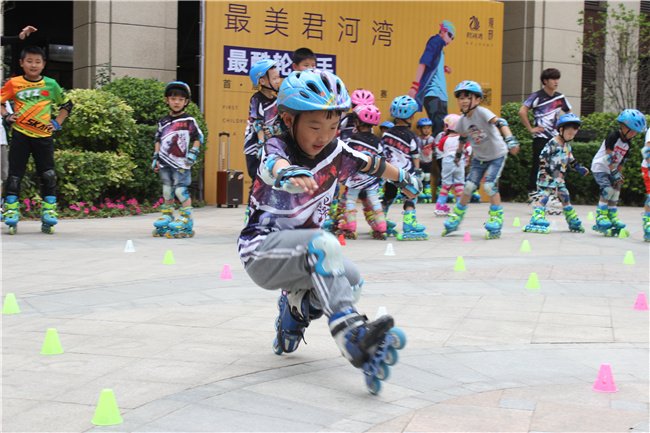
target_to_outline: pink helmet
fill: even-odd
[[[454,131],[457,123],[460,118],[460,116],[456,114],[448,114],[443,120],[444,123],[447,127],[447,129]]]
[[[353,111],[354,111],[362,122],[373,125],[379,125],[381,116],[379,109],[375,105],[369,104],[367,105],[359,105],[355,107]]]
[[[352,92],[350,96],[352,105],[369,105],[374,104],[375,98],[372,92],[367,90],[359,89]]]

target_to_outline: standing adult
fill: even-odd
[[[523,124],[533,135],[533,144],[532,164],[529,177],[528,193],[535,193],[537,189],[536,183],[539,166],[539,160],[540,154],[547,142],[557,134],[555,127],[557,121],[562,114],[561,111],[567,113],[571,111],[571,107],[568,101],[564,95],[556,91],[559,85],[561,74],[559,70],[554,68],[548,68],[541,73],[540,80],[543,86],[542,89],[532,94],[524,103],[518,112]],[[531,125],[528,116],[528,110],[533,109],[534,121],[534,126]]]

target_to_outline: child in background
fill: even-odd
[[[249,75],[254,86],[260,86],[260,90],[253,94],[250,101],[248,121],[245,133],[244,153],[246,158],[247,170],[250,177],[254,181],[259,163],[259,153],[261,147],[267,139],[280,132],[279,123],[277,112],[276,98],[274,94],[278,92],[281,79],[275,61],[268,59],[262,59],[253,65],[250,70]]]
[[[302,47],[298,49],[293,52],[292,57],[292,69],[295,71],[303,71],[309,69],[316,69],[316,64],[317,58],[315,54],[311,49]]]
[[[371,234],[375,239],[386,239],[386,222],[381,203],[378,196],[379,180],[375,177],[360,173],[356,173],[347,180],[345,184],[347,188],[345,216],[339,222],[340,234],[347,238],[356,239],[356,203],[362,192],[362,205],[365,216],[372,229]],[[372,132],[372,126],[379,124],[381,116],[379,109],[373,105],[359,105],[354,109],[357,116],[356,125],[357,132],[350,137],[347,143],[352,149],[373,155],[382,156],[381,140]]]
[[[472,194],[479,186],[484,176],[483,187],[491,201],[490,218],[484,225],[487,230],[486,239],[492,239],[500,237],[503,223],[503,210],[501,204],[501,199],[498,189],[498,182],[504,166],[508,152],[515,154],[519,153],[519,144],[511,132],[505,119],[499,118],[487,108],[479,106],[483,96],[482,86],[473,81],[463,81],[456,88],[454,93],[463,116],[456,122],[455,132],[462,134],[459,140],[460,145],[455,156],[455,162],[458,166],[462,158],[465,144],[468,139],[471,144],[473,156],[470,172],[464,186],[460,200],[454,207],[453,212],[446,222],[442,236],[457,230],[463,218]]]
[[[394,123],[393,123],[389,121],[386,121],[379,125],[379,126],[381,134],[382,137],[387,130],[395,126]]]
[[[460,200],[464,185],[465,177],[465,169],[471,149],[469,143],[465,143],[464,149],[459,149],[459,134],[455,132],[455,128],[460,116],[456,114],[449,114],[444,119],[445,134],[440,140],[437,146],[438,153],[441,157],[442,161],[442,182],[441,190],[436,202],[436,210],[435,212],[437,216],[447,216],[450,209],[446,204],[448,197],[449,191],[454,188],[456,200]],[[462,152],[464,156],[458,165],[455,162],[455,154]]]
[[[562,116],[554,126],[558,133],[554,138],[550,139],[540,154],[539,171],[537,179],[538,190],[540,198],[539,203],[535,208],[529,224],[522,229],[526,232],[543,233],[550,233],[549,222],[545,219],[546,205],[551,195],[555,189],[564,207],[564,214],[570,230],[574,232],[584,232],[581,222],[570,202],[569,192],[566,186],[565,178],[567,167],[572,167],[583,176],[588,174],[589,170],[581,165],[573,156],[569,142],[576,136],[581,124],[580,118],[570,113]]]
[[[339,138],[345,142],[346,142],[352,134],[356,132],[355,127],[357,118],[354,109],[360,105],[373,105],[375,101],[374,94],[370,91],[362,89],[357,89],[350,94],[351,102],[351,107],[353,111],[346,113],[342,116],[339,128]]]
[[[621,128],[608,134],[592,161],[591,170],[597,183],[601,189],[601,195],[597,209],[596,224],[591,228],[608,236],[620,235],[625,238],[630,233],[625,228],[625,224],[619,221],[617,211],[617,205],[622,185],[625,181],[622,173],[630,147],[631,139],[638,133],[644,132],[646,127],[646,119],[640,111],[633,109],[624,109],[617,118]]]
[[[191,99],[191,89],[185,82],[175,81],[167,85],[164,92],[165,100],[171,112],[158,121],[158,127],[155,137],[155,148],[153,156],[152,169],[159,174],[163,186],[162,190],[164,202],[161,207],[162,215],[154,224],[153,236],[180,237],[194,237],[192,213],[192,202],[188,189],[191,184],[191,167],[195,163],[200,152],[200,146],[203,141],[203,135],[195,119],[184,111]],[[173,220],[174,196],[181,202],[178,219]]]
[[[296,351],[310,321],[325,315],[328,319],[330,331],[343,356],[356,367],[363,369],[369,391],[376,394],[389,373],[387,364],[406,343],[403,332],[393,327],[394,319],[386,314],[371,323],[353,307],[362,276],[356,266],[342,255],[342,247],[335,236],[320,229],[331,202],[337,183],[359,172],[393,181],[408,197],[415,197],[422,188],[418,178],[387,163],[384,158],[355,151],[335,137],[342,112],[350,107],[350,99],[344,84],[337,76],[325,71],[309,70],[293,73],[283,81],[278,97],[278,108],[289,130],[265,142],[250,202],[250,217],[238,240],[239,255],[246,271],[256,284],[267,290],[282,290],[278,303],[280,312],[275,324],[277,335],[274,345],[276,355]]]
[[[416,137],[420,154],[420,167],[422,171],[422,179],[424,187],[421,196],[424,202],[431,202],[432,197],[431,182],[431,176],[433,164],[435,164],[432,157],[435,155],[434,144],[434,138],[432,135],[432,121],[428,118],[425,117],[418,120],[416,126],[420,133],[420,135]]]
[[[418,147],[415,134],[410,128],[418,108],[417,101],[406,95],[395,97],[390,106],[390,115],[395,118],[395,126],[387,131],[382,138],[382,144],[387,161],[419,178],[421,174]],[[397,240],[427,240],[429,235],[423,231],[427,228],[417,222],[415,211],[415,204],[412,200],[406,199],[403,206],[403,233],[397,234]],[[397,195],[397,188],[392,183],[386,183],[384,188],[383,207],[386,214]],[[394,230],[395,223],[389,222],[393,226],[386,228]]]
[[[643,218],[644,241],[650,242],[650,175],[649,171],[650,161],[650,129],[648,129],[645,138],[645,143],[642,149],[642,174],[646,190],[645,212]]]

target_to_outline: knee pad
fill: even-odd
[[[21,178],[16,176],[8,176],[6,183],[6,189],[7,195],[13,195],[17,196],[20,194],[20,190]]]
[[[422,179],[423,183],[427,183],[430,182],[431,177],[430,173],[426,172],[424,174],[423,172]]]
[[[464,194],[470,196],[478,189],[478,185],[471,181],[472,180],[467,180],[464,186],[463,193]]]
[[[174,199],[174,195],[173,194],[174,189],[172,186],[168,185],[163,185],[163,198],[168,201]]]
[[[614,190],[614,193],[610,201],[617,203],[619,199],[620,194],[620,190]]]
[[[492,197],[498,194],[498,185],[494,182],[484,182],[483,186],[486,193],[489,197]]]
[[[353,295],[355,305],[359,300],[361,295],[362,289],[363,283],[364,285],[364,280],[362,279],[359,283],[352,286]]]
[[[186,186],[180,186],[175,188],[175,194],[178,199],[181,203],[186,201],[191,198],[190,197],[188,189]]]
[[[316,260],[314,267],[317,273],[324,276],[340,276],[344,275],[344,269],[341,245],[336,237],[330,233],[325,232],[316,236],[310,241],[308,251],[315,256]]]
[[[47,189],[52,188],[56,186],[56,179],[54,170],[50,169],[41,174],[40,178],[41,180],[41,184],[42,188],[46,188]]]
[[[650,207],[650,195],[649,193],[646,197],[645,205],[646,207]]]
[[[616,190],[611,186],[607,186],[602,190],[601,195],[602,198],[607,201],[613,201],[616,193]]]

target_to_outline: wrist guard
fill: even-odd
[[[186,163],[191,165],[195,163],[200,152],[199,148],[193,147],[191,147],[185,161]]]
[[[650,146],[646,145],[644,146],[643,146],[641,150],[643,160],[644,159],[650,159]]]
[[[519,143],[513,135],[509,135],[503,138],[509,150],[520,145]]]
[[[153,158],[151,168],[152,170],[156,168],[156,164],[158,160],[159,153],[158,152],[154,152],[152,156],[153,156]]]
[[[617,170],[613,170],[612,169],[611,174],[613,177],[615,182],[618,183],[622,182],[623,181],[623,177],[621,173]]]
[[[412,194],[417,196],[422,190],[423,185],[421,181],[415,176],[411,176],[409,173],[402,169],[399,169],[399,182],[393,182],[399,189],[410,192]]]
[[[276,177],[274,182],[273,189],[286,191],[293,194],[300,193],[304,192],[301,187],[297,187],[292,184],[289,179],[292,177],[301,176],[307,176],[313,178],[313,174],[308,170],[300,166],[290,165],[279,170]]]
[[[580,175],[585,176],[587,173],[587,169],[585,167],[581,166],[577,165],[579,166],[574,167],[576,168],[574,169],[580,173]]]
[[[57,131],[61,129],[61,125],[54,119],[51,119],[50,121],[54,127],[54,130]]]

